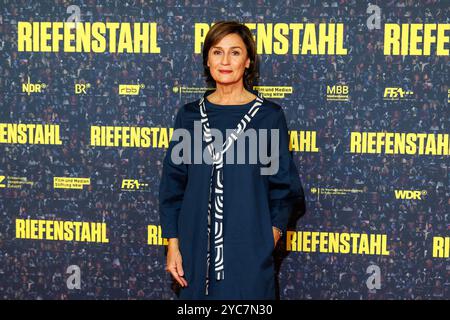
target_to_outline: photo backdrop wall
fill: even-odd
[[[158,208],[158,191],[163,159],[169,142],[176,112],[183,104],[200,98],[205,90],[201,53],[205,35],[214,22],[234,19],[248,25],[256,38],[261,74],[254,88],[283,107],[289,126],[290,147],[304,187],[306,210],[301,218],[293,217],[288,231],[275,251],[279,299],[449,299],[449,258],[449,181],[449,73],[449,7],[447,1],[178,1],[0,1],[0,298],[5,299],[176,299],[176,292],[169,274],[164,271],[166,239],[161,238]]]

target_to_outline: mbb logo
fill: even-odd
[[[327,94],[344,94],[344,95],[348,94],[349,90],[347,85],[336,85],[332,86],[327,86]]]
[[[136,84],[138,85],[130,84],[126,84],[128,85],[122,84],[124,85],[119,85],[119,95],[138,95],[140,91],[140,89],[142,89],[146,86],[143,84]]]

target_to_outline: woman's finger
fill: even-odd
[[[177,259],[176,260],[176,265],[177,271],[180,276],[184,276],[184,272],[182,266],[182,262],[181,257]]]
[[[181,253],[178,253],[178,255],[176,261],[176,267],[178,274],[183,282],[186,287],[187,285],[187,281],[183,278],[184,274],[184,271],[182,265],[182,260]]]
[[[184,286],[187,286],[187,281],[183,278],[184,274],[183,270],[181,266],[181,263],[177,264],[177,273],[179,277],[183,282]]]
[[[183,280],[178,274],[178,273],[175,268],[169,268],[169,270],[171,274],[178,283],[182,286],[184,286],[184,284]]]

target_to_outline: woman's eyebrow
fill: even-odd
[[[239,46],[238,46],[229,47],[232,49],[235,48],[243,49]],[[215,46],[212,48],[216,48],[223,49],[223,48],[219,46]]]

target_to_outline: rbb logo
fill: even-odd
[[[123,179],[122,182],[122,189],[136,189],[136,190],[140,188],[140,184],[138,180],[130,179]]]
[[[137,85],[119,85],[119,95],[138,95],[140,91],[141,88],[145,88],[143,84]]]
[[[418,200],[423,200],[422,196],[424,196],[428,193],[427,192],[426,190],[421,191],[413,190],[395,190],[395,195],[396,199],[404,199],[411,200],[409,199]]]
[[[349,90],[348,91],[348,86],[344,85],[337,85],[330,87],[331,86],[327,86],[327,94],[344,94],[344,95],[348,94]]]
[[[75,94],[86,94],[86,89],[90,88],[90,84],[88,83],[86,84],[75,84]]]
[[[29,96],[32,93],[41,93],[42,91],[46,86],[45,84],[36,84],[30,83],[30,79],[28,76],[28,82],[22,84],[22,92],[26,92]]]

